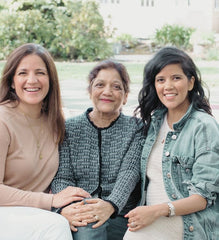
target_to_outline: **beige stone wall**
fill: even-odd
[[[199,31],[206,32],[215,31],[219,32],[219,23],[218,18],[219,12],[214,9],[214,0],[190,0],[190,5],[188,8],[188,1],[184,0],[154,0],[155,6],[151,7],[141,6],[141,0],[120,0],[120,4],[112,4],[110,0],[106,3],[100,4],[100,11],[103,16],[105,20],[106,25],[110,24],[117,29],[117,34],[128,33],[136,37],[141,37],[145,38],[153,34],[155,29],[159,28],[165,24],[179,24],[185,26],[194,27]],[[111,17],[110,21],[108,18],[109,14]]]
[[[219,8],[218,10],[214,12],[213,17],[212,27],[213,31],[216,31],[214,32],[219,33]]]

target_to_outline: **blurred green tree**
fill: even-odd
[[[16,47],[27,42],[35,42],[41,44],[49,50],[54,57],[68,59],[80,59],[91,61],[105,58],[111,56],[112,53],[111,48],[107,41],[110,35],[105,28],[103,20],[98,10],[98,5],[92,1],[86,1],[86,2],[79,0],[74,1],[70,0],[18,0],[20,1],[12,0],[7,1],[1,0],[0,3],[0,59],[4,58]]]

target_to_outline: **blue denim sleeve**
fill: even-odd
[[[188,186],[189,193],[190,195],[194,194],[198,194],[204,197],[207,201],[207,207],[214,205],[214,204],[219,193],[219,124],[215,121],[211,121],[204,124],[200,127],[197,132],[195,137],[196,141],[196,158],[195,162],[193,166],[193,176],[190,182],[187,182]]]

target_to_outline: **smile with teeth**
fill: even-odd
[[[164,96],[169,97],[175,96],[178,95],[173,93],[171,94],[164,94]]]
[[[25,88],[24,90],[28,92],[36,92],[40,90],[40,88]]]

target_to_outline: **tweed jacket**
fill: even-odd
[[[137,189],[135,188],[140,179],[140,160],[144,139],[141,128],[142,124],[140,120],[120,113],[120,116],[106,128],[97,128],[89,119],[88,114],[93,109],[89,108],[84,114],[67,120],[66,123],[66,133],[64,141],[60,147],[60,162],[58,171],[52,183],[52,192],[56,193],[62,190],[68,186],[75,186],[80,187],[87,191],[94,197],[98,197],[111,202],[119,213],[123,209],[122,214],[126,213],[131,209],[135,207],[140,197],[140,191],[136,194]]]

